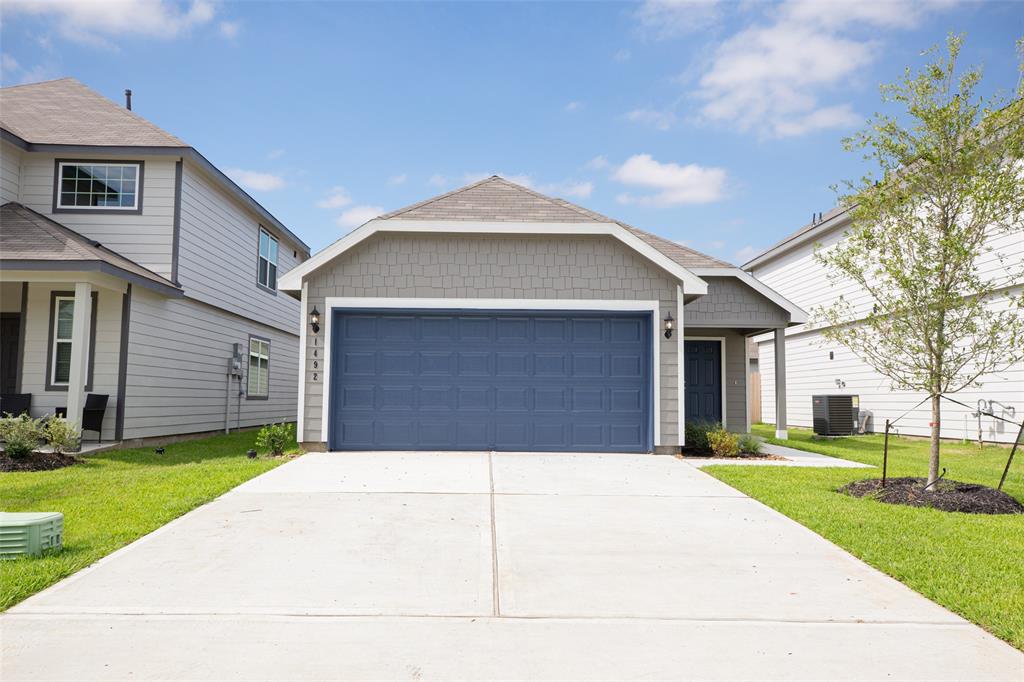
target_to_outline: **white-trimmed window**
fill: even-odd
[[[258,282],[260,286],[276,291],[278,260],[279,240],[261,227],[259,231],[258,274]]]
[[[74,297],[56,297],[54,301],[53,342],[51,350],[51,384],[57,386],[65,386],[69,383],[72,349],[72,333],[75,301]]]
[[[256,337],[250,337],[249,344],[249,362],[247,398],[266,398],[269,394],[269,350],[270,344],[269,340]]]
[[[135,211],[140,210],[141,163],[120,163],[66,162],[58,162],[57,176],[56,209]]]

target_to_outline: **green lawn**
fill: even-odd
[[[0,508],[4,511],[58,511],[64,513],[65,531],[63,551],[39,557],[4,561],[0,566],[0,610],[4,610],[196,507],[213,499],[237,485],[280,464],[282,460],[263,457],[250,461],[244,453],[254,445],[256,431],[240,433],[166,445],[164,455],[156,455],[152,447],[104,452],[84,457],[84,462],[64,469],[41,472],[0,473]]]
[[[885,504],[869,499],[856,499],[834,491],[852,480],[881,477],[881,469],[827,469],[739,466],[706,467],[705,471],[799,522],[934,601],[972,621],[1020,649],[1024,649],[1024,514],[993,516],[963,514]],[[1009,453],[1008,448],[944,442],[941,461],[949,479],[996,486]],[[882,436],[863,436],[817,441],[808,430],[790,429],[788,442],[772,439],[773,427],[755,424],[753,431],[773,443],[881,466]],[[925,440],[890,437],[889,476],[926,476],[929,443]],[[1024,502],[1024,452],[1020,448],[1003,490]]]

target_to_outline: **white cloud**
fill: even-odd
[[[355,228],[384,213],[383,207],[368,205],[357,205],[343,212],[336,220],[337,225],[344,228]]]
[[[7,72],[12,72],[20,70],[20,65],[17,60],[7,53],[0,54],[0,70]]]
[[[225,173],[244,188],[259,191],[270,191],[279,189],[285,186],[285,181],[281,176],[263,172],[247,170],[238,168],[227,168]]]
[[[610,164],[605,156],[599,155],[593,158],[586,164],[585,168],[592,170],[602,170],[608,168]]]
[[[325,197],[317,202],[317,207],[325,209],[334,209],[346,206],[352,203],[352,199],[343,186],[335,186],[330,189]]]
[[[581,102],[577,101],[571,101],[566,104],[564,108],[566,112],[574,112],[578,110],[583,106]]]
[[[535,188],[539,193],[564,197],[568,197],[585,198],[591,196],[593,189],[593,183],[588,181],[566,181],[558,183],[551,183]]]
[[[445,176],[438,174],[433,174],[428,180],[428,185],[439,188],[445,188],[448,184],[448,180]]]
[[[220,34],[225,38],[229,40],[233,40],[239,35],[241,28],[240,22],[234,21],[222,21],[219,25]]]
[[[734,257],[734,261],[737,263],[742,264],[748,261],[759,253],[759,250],[750,245],[746,245],[735,252]]]
[[[7,0],[4,5],[4,12],[29,14],[52,17],[58,33],[69,40],[96,46],[113,47],[108,38],[132,35],[161,39],[174,38],[196,26],[209,23],[215,15],[214,4],[208,0],[193,0],[187,7],[165,0],[105,0],[101,2],[84,2],[80,0]]]
[[[662,111],[647,109],[635,109],[625,114],[625,118],[630,121],[639,123],[650,126],[658,130],[665,131],[670,129],[676,121],[676,115],[670,111]]]
[[[741,30],[718,45],[693,94],[704,103],[699,111],[704,120],[735,125],[741,131],[753,131],[768,137],[795,136],[826,129],[852,126],[862,119],[846,103],[822,104],[820,96],[842,86],[876,59],[881,47],[878,41],[880,30],[907,28],[917,24],[928,10],[946,5],[948,1],[921,4],[903,0],[880,2],[791,0],[770,10],[765,20]],[[851,28],[873,28],[870,38],[851,34]]]
[[[623,48],[614,53],[612,57],[614,61],[621,62],[626,62],[630,60],[632,55],[631,50]]]
[[[274,160],[280,158],[286,154],[286,150],[283,148],[278,148],[270,151],[267,155],[268,158]]]
[[[621,203],[633,203],[658,206],[669,206],[685,204],[698,204],[714,202],[724,197],[727,174],[724,169],[690,164],[682,166],[675,163],[660,163],[647,154],[639,154],[631,157],[615,171],[612,177],[623,184],[653,190],[653,194],[637,196],[627,193],[620,194],[616,199]]]
[[[54,68],[41,65],[29,68],[23,67],[11,54],[3,53],[0,57],[0,85],[6,86],[37,82],[54,78],[58,74]]]
[[[645,37],[656,40],[666,40],[698,32],[717,23],[720,17],[718,0],[645,0],[636,11],[634,15],[639,24],[640,33]]]
[[[408,179],[406,174],[402,173],[391,176],[387,181],[389,185],[395,186],[404,184]]]

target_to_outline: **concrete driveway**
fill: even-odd
[[[305,455],[226,494],[0,616],[1,679],[115,680],[119,679],[284,680],[345,679],[837,679],[1020,680],[1024,675],[1024,655],[850,556],[813,533],[681,461],[669,457],[602,455],[352,453]]]

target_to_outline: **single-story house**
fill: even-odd
[[[804,311],[752,276],[730,264],[578,206],[495,176],[371,220],[280,277],[280,289],[301,299],[298,435],[308,446],[339,450],[444,450],[676,452],[684,442],[686,421],[719,421],[737,433],[749,430],[746,337],[772,331],[781,342],[784,329],[807,320]],[[785,392],[785,367],[781,361],[776,391]],[[776,418],[784,433],[785,412]]]

